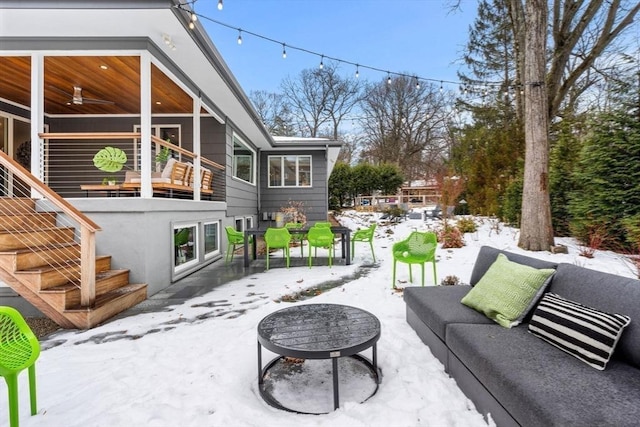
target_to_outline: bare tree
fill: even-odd
[[[361,104],[362,113],[361,125],[366,135],[364,143],[363,155],[375,163],[389,163],[399,165],[405,177],[410,180],[425,177],[428,168],[441,160],[444,153],[447,119],[449,114],[444,97],[434,85],[428,84],[417,85],[414,79],[404,76],[393,78],[390,84],[385,80],[369,86]]]
[[[339,138],[339,128],[342,122],[355,106],[360,98],[360,82],[351,78],[344,78],[339,75],[337,65],[333,63],[326,63],[322,69],[306,69],[300,72],[299,76],[295,79],[288,77],[282,81],[281,86],[284,96],[288,103],[293,114],[297,118],[300,134],[316,137],[322,134],[329,135],[335,139]]]
[[[291,112],[282,94],[266,92],[268,91],[258,90],[260,91],[251,91],[249,96],[261,120],[268,130],[270,134],[280,136],[291,136],[295,134],[295,130],[293,125]]]
[[[550,209],[548,180],[549,144],[548,136],[549,120],[555,117],[570,93],[575,96],[576,82],[590,70],[597,59],[633,20],[640,10],[640,3],[621,0],[554,0],[551,4],[542,0],[509,0],[509,9],[514,29],[518,76],[522,76],[522,84],[524,89],[525,133],[526,148],[521,227],[519,246],[528,250],[547,250],[554,243]],[[550,49],[549,63],[547,63],[547,33],[551,21],[551,35],[553,43]],[[549,7],[551,12],[549,21]]]

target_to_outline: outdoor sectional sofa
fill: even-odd
[[[443,364],[446,371],[486,417],[488,413],[498,426],[638,426],[640,422],[640,281],[564,263],[558,264],[483,246],[477,257],[468,286],[407,287],[404,291],[407,321]],[[557,269],[546,289],[545,300],[552,293],[603,312],[623,314],[630,318],[605,369],[599,370],[531,333],[529,327],[541,303],[534,307],[520,325],[509,328],[503,327],[483,314],[461,303],[462,298],[475,286],[497,258],[499,253],[505,254],[510,261],[539,269],[550,268]]]

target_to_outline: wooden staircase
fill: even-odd
[[[81,306],[80,273],[81,248],[74,238],[75,229],[56,225],[56,213],[35,212],[35,201],[27,198],[0,198],[0,278],[34,306],[62,327],[85,329],[91,328],[146,299],[147,295],[147,284],[129,284],[129,270],[117,270],[111,269],[111,256],[95,256],[96,281],[95,286],[95,303],[90,307]]]

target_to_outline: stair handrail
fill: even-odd
[[[27,185],[39,193],[64,213],[77,222],[80,226],[81,266],[81,306],[91,306],[95,303],[96,291],[95,286],[96,278],[95,255],[95,233],[102,230],[97,224],[42,182],[21,165],[11,158],[5,153],[0,150],[0,163],[12,173],[19,178]]]

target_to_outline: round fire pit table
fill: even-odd
[[[366,376],[374,381],[374,390],[361,401],[366,400],[376,393],[380,379],[377,364],[377,354],[376,345],[381,333],[379,320],[372,314],[364,310],[349,306],[334,304],[301,304],[279,310],[265,317],[258,325],[258,364],[260,393],[267,403],[277,408],[300,413],[327,413],[325,412],[312,412],[285,407],[273,394],[268,382],[272,377],[280,377],[285,379],[296,371],[304,373],[300,366],[308,359],[332,359],[333,409],[339,408],[339,369],[338,358],[350,358],[341,362],[341,366],[350,370],[348,380],[366,371]],[[279,355],[263,368],[262,363],[262,346]],[[357,353],[372,347],[372,359],[370,360]],[[311,384],[304,380],[302,384]]]

